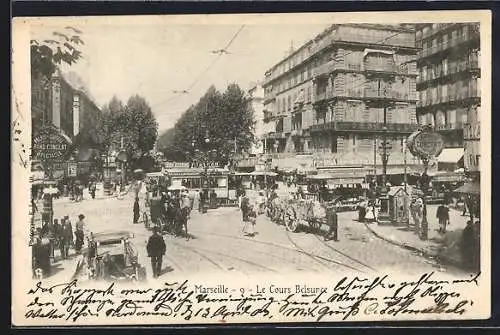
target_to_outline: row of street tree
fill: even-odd
[[[210,151],[216,153],[210,158],[211,162],[223,165],[230,163],[235,154],[246,152],[255,140],[253,131],[255,124],[250,99],[237,84],[230,84],[224,92],[220,92],[213,86],[209,88],[205,94],[198,102],[187,109],[178,120],[174,126],[162,134],[158,141],[158,149],[163,152],[166,159],[171,161],[186,162],[199,161],[200,157]]]
[[[134,95],[124,104],[115,97],[106,105],[103,107],[99,122],[99,127],[82,132],[82,136],[78,139],[82,144],[86,143],[90,143],[92,147],[105,154],[114,151],[119,151],[123,149],[127,154],[129,159],[131,168],[140,168],[148,170],[152,169],[155,162],[151,151],[154,147],[158,134],[158,125],[154,115],[147,101],[142,97],[138,95]]]

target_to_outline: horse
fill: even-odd
[[[180,234],[184,227],[184,231],[186,238],[186,240],[189,240],[190,234],[189,236],[188,229],[188,220],[190,209],[189,207],[183,207],[181,208],[176,208],[176,228],[177,234],[181,235]]]

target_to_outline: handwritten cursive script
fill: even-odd
[[[222,284],[214,286],[206,286],[186,280],[181,282],[165,282],[157,287],[137,288],[119,287],[118,283],[95,283],[95,287],[84,287],[76,280],[49,286],[40,281],[35,284],[27,293],[31,300],[26,306],[25,318],[59,320],[76,323],[91,319],[114,318],[123,319],[141,317],[141,323],[149,318],[168,317],[168,322],[220,322],[235,321],[260,322],[274,318],[292,321],[318,321],[361,320],[380,316],[389,317],[439,314],[450,315],[463,315],[474,305],[472,298],[464,295],[471,287],[476,287],[479,274],[473,277],[449,281],[437,279],[434,273],[427,273],[411,281],[394,281],[388,275],[373,277],[345,277],[332,283],[328,283],[319,287],[302,283],[291,286],[259,283],[253,287],[232,287]]]

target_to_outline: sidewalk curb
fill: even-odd
[[[442,256],[437,255],[439,254],[434,254],[417,247],[412,246],[405,243],[401,243],[377,233],[374,229],[372,229],[368,223],[364,223],[365,227],[376,237],[391,244],[402,248],[411,251],[420,253],[428,258],[433,258],[444,265],[451,265],[460,269],[464,268],[463,267],[460,261],[457,260],[450,257]]]

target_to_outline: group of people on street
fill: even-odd
[[[365,222],[369,223],[376,222],[378,218],[378,214],[380,209],[380,202],[376,199],[365,199],[363,197],[356,207],[358,214],[358,222]]]
[[[181,190],[162,192],[160,188],[157,186],[152,188],[148,192],[152,193],[147,198],[149,203],[151,219],[160,230],[161,231],[171,230],[178,235],[182,233],[183,226],[186,228],[186,235],[187,233],[187,222],[189,219],[193,206],[194,201],[187,190]],[[134,212],[134,223],[138,222],[140,215],[139,200],[137,195],[134,202],[133,214]]]
[[[51,271],[51,259],[56,260],[55,251],[59,250],[61,259],[68,259],[70,256],[70,249],[74,247],[76,255],[81,253],[84,242],[86,231],[86,226],[84,222],[85,215],[80,214],[74,230],[72,223],[68,215],[60,219],[55,219],[51,222],[43,221],[41,227],[37,229],[37,235],[33,249],[33,257],[34,261],[33,266],[34,271],[41,271],[44,276],[50,275]]]

